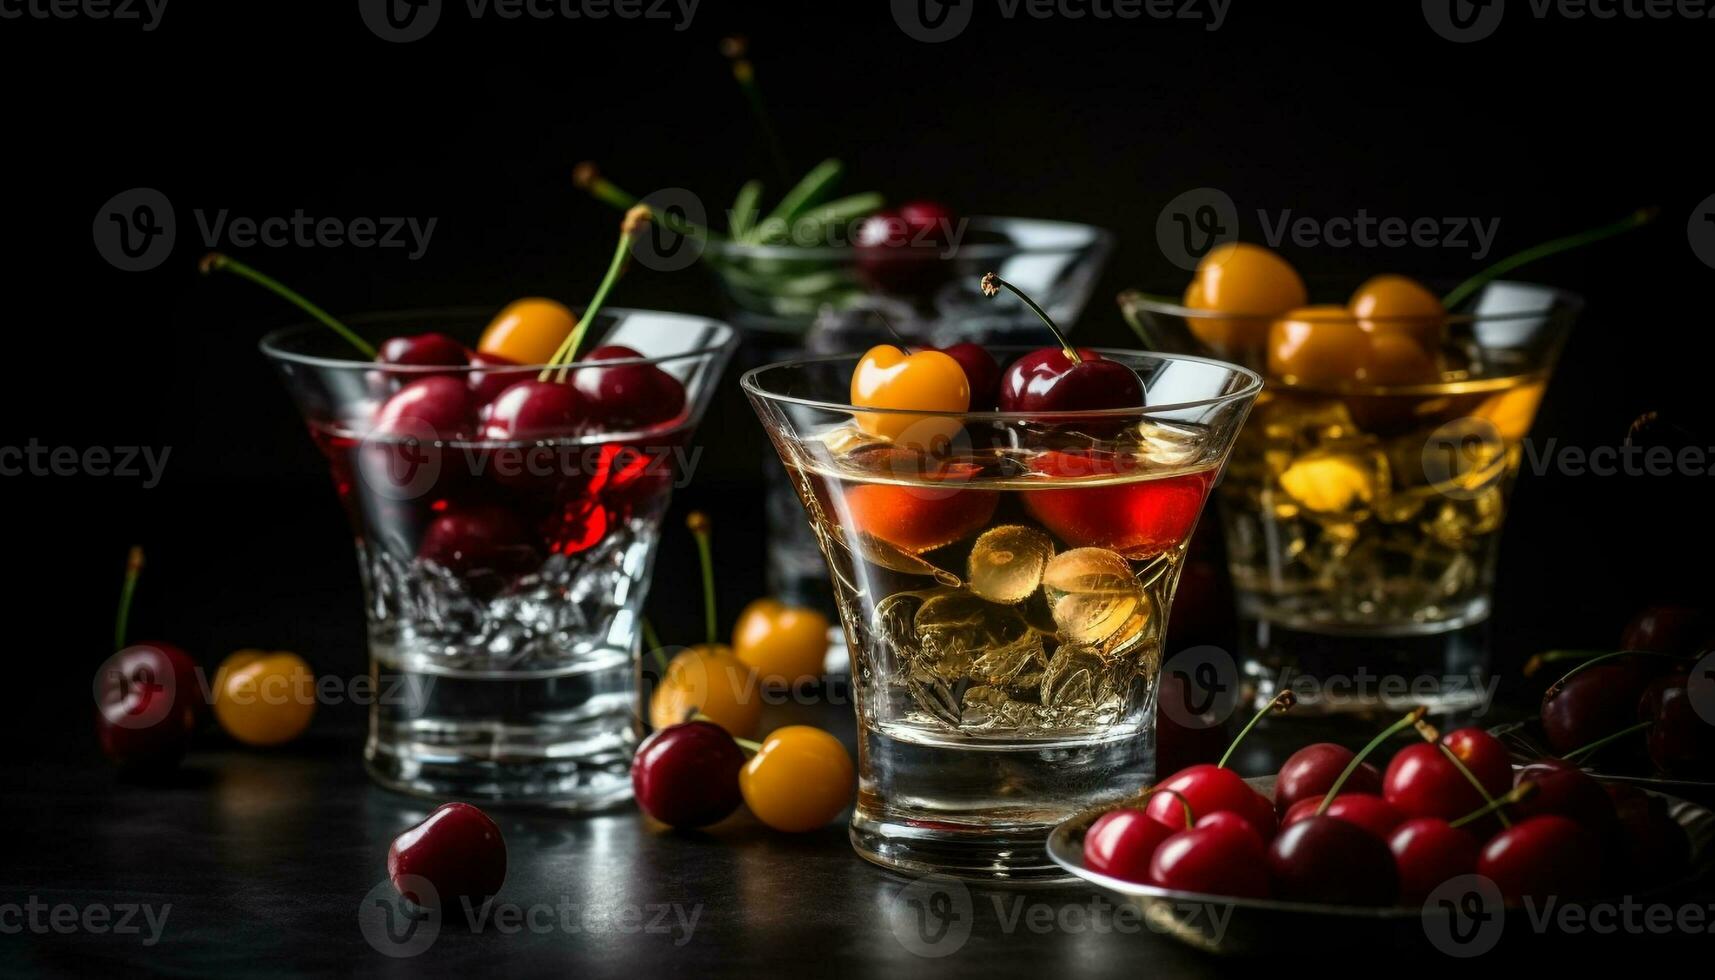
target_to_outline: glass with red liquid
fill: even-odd
[[[596,409],[534,421],[520,438],[497,438],[484,421],[512,384],[537,379],[542,366],[462,367],[381,365],[354,359],[336,336],[316,325],[289,328],[266,337],[261,347],[280,370],[327,464],[353,529],[365,593],[371,672],[376,686],[364,759],[373,778],[392,788],[425,795],[542,804],[573,810],[603,809],[630,797],[629,762],[637,737],[640,619],[661,522],[673,488],[689,478],[690,440],[735,342],[726,324],[692,315],[609,309],[591,325],[591,337],[635,349],[640,359],[575,362],[565,382],[589,390],[614,371],[644,372],[677,410],[647,424]],[[436,331],[473,340],[490,311],[396,313],[353,324],[375,337]],[[399,413],[399,391],[436,376],[469,392],[471,412],[456,423],[438,421],[433,411]]]

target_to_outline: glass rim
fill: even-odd
[[[740,377],[740,385],[747,394],[769,401],[849,414],[953,418],[964,420],[1001,422],[1066,421],[1108,418],[1145,417],[1150,415],[1225,404],[1253,398],[1264,389],[1264,378],[1256,371],[1227,361],[1195,355],[1094,347],[1080,347],[1106,356],[1119,355],[1127,358],[1150,357],[1165,361],[1189,361],[1220,368],[1247,381],[1242,389],[1209,398],[1159,405],[1147,404],[1134,407],[1027,412],[975,411],[956,412],[941,410],[874,408],[769,392],[761,384],[757,376],[769,371],[845,360],[860,361],[864,354],[844,353],[777,361],[750,369]],[[984,350],[1029,352],[1040,348],[1018,345],[1007,345]]]
[[[1077,229],[1088,234],[1087,240],[1062,244],[1020,244],[987,242],[955,245],[950,252],[943,248],[924,248],[915,253],[907,249],[885,249],[866,254],[882,261],[913,261],[928,257],[944,261],[998,259],[1011,256],[1066,253],[1113,243],[1113,233],[1099,226],[1068,220],[1016,216],[968,215],[962,219],[972,226],[991,227],[1012,223],[1026,223]],[[855,244],[818,245],[739,243],[727,238],[704,240],[703,252],[725,258],[853,260],[865,249]]]
[[[1419,324],[1433,320],[1454,324],[1497,323],[1519,320],[1539,320],[1563,313],[1562,307],[1551,302],[1550,305],[1528,310],[1513,310],[1486,314],[1448,310],[1438,315],[1405,315],[1361,316],[1354,314],[1346,316],[1307,317],[1298,322],[1335,324],[1368,322],[1375,323]],[[1228,312],[1187,307],[1180,301],[1134,289],[1126,289],[1116,298],[1122,309],[1131,309],[1190,320],[1234,320],[1268,323],[1289,319],[1285,314],[1259,314]],[[1529,286],[1544,289],[1575,302],[1581,301],[1576,295],[1555,287],[1514,280],[1495,280],[1487,285]],[[1301,309],[1342,304],[1306,303]]]
[[[660,365],[713,356],[734,345],[738,337],[738,330],[724,320],[699,314],[626,307],[602,307],[596,317],[641,314],[699,321],[719,328],[726,333],[717,342],[687,351],[662,356],[608,359],[594,362],[575,361],[565,365],[532,364],[502,365],[390,365],[373,361],[308,354],[285,349],[280,343],[288,338],[320,331],[330,332],[326,325],[314,320],[297,322],[268,331],[258,342],[258,350],[272,360],[334,370],[378,370],[401,375],[463,374],[481,371],[507,374],[565,368],[575,371],[585,367],[610,367],[640,365]],[[435,318],[485,317],[491,321],[498,310],[489,307],[459,306],[378,311],[345,318],[341,322],[354,327]]]

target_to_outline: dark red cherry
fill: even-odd
[[[1010,365],[1002,375],[998,405],[1002,411],[1026,413],[1092,410],[1142,407],[1144,403],[1143,387],[1136,373],[1124,364],[1108,360],[1091,350],[1080,348],[1078,352],[1082,360],[1074,363],[1062,347],[1046,347],[1025,355]]]
[[[1698,714],[1689,692],[1687,674],[1677,671],[1653,680],[1641,695],[1638,710],[1640,720],[1652,722],[1645,732],[1645,746],[1652,764],[1664,774],[1684,778],[1715,779],[1715,727]]]
[[[530,542],[526,530],[510,508],[492,504],[477,504],[468,506],[456,506],[436,515],[425,530],[418,554],[421,559],[437,563],[460,575],[483,571],[505,574],[515,574],[534,567],[539,557]]]
[[[1518,822],[1494,836],[1480,851],[1476,872],[1492,880],[1509,903],[1515,903],[1526,897],[1542,899],[1552,896],[1565,900],[1594,894],[1599,883],[1601,859],[1597,839],[1572,820],[1556,815],[1542,815]]]
[[[1689,654],[1697,652],[1701,644],[1712,638],[1712,624],[1708,615],[1701,609],[1682,605],[1659,604],[1649,606],[1638,613],[1623,630],[1620,641],[1622,649],[1677,654]]]
[[[1356,754],[1351,750],[1333,743],[1315,743],[1300,749],[1287,759],[1276,778],[1274,798],[1277,810],[1284,813],[1301,800],[1309,798],[1322,799]],[[1366,761],[1350,776],[1342,792],[1377,794],[1381,793],[1381,772]]]
[[[1383,840],[1353,823],[1323,815],[1311,816],[1283,829],[1270,847],[1267,856],[1270,884],[1276,897],[1294,901],[1339,905],[1376,906],[1393,904],[1399,892],[1398,876],[1392,852]]]
[[[1401,813],[1379,795],[1341,792],[1330,804],[1324,815],[1351,823],[1362,828],[1378,838],[1385,840],[1405,818]],[[1311,797],[1294,804],[1281,820],[1281,828],[1286,828],[1314,815],[1320,806],[1321,797]]]
[[[646,364],[624,364],[606,368],[574,368],[569,378],[584,398],[593,417],[600,420],[603,428],[609,431],[632,431],[673,421],[683,413],[686,401],[684,388],[676,378],[655,365]],[[579,364],[595,361],[639,359],[644,356],[632,348],[616,345],[595,348],[580,359]]]
[[[470,357],[470,365],[475,369],[467,373],[467,378],[475,403],[479,406],[487,405],[513,384],[533,377],[537,372],[529,368],[519,366],[513,361],[500,355],[482,352],[473,352]]]
[[[1594,665],[1575,673],[1556,689],[1552,688],[1545,694],[1540,711],[1544,734],[1551,747],[1560,753],[1572,751],[1622,729],[1635,719],[1637,704],[1647,680],[1635,658],[1624,658]]]
[[[1609,891],[1634,892],[1656,888],[1686,876],[1690,860],[1690,841],[1683,827],[1669,815],[1663,799],[1626,784],[1608,784],[1605,788],[1613,802],[1616,818],[1614,830],[1606,840],[1604,869],[1607,874]]]
[[[176,764],[187,749],[203,709],[202,688],[195,663],[183,650],[170,644],[153,642],[133,644],[111,655],[97,671],[95,693],[97,708],[96,727],[100,748],[109,759],[124,768],[141,771],[163,770]]]
[[[981,346],[973,342],[966,341],[939,349],[958,362],[963,370],[970,388],[970,411],[994,411],[998,406],[998,397],[1001,375],[999,366],[992,355]]]
[[[375,362],[382,364],[405,366],[436,366],[463,367],[471,363],[471,353],[456,340],[442,333],[425,333],[416,335],[392,337],[382,342],[377,351]]]
[[[378,434],[417,438],[421,440],[445,440],[463,437],[470,433],[474,419],[474,402],[463,378],[436,375],[411,381],[383,402],[375,417],[374,428]]]
[[[457,909],[464,903],[475,905],[498,893],[504,881],[507,867],[506,845],[498,827],[482,810],[460,801],[441,805],[420,823],[395,837],[388,854],[388,871],[391,881],[403,897],[420,907]],[[415,878],[426,881],[433,889],[420,889]]]
[[[1464,830],[1452,827],[1447,821],[1431,817],[1410,819],[1396,827],[1388,838],[1388,846],[1394,857],[1400,885],[1399,900],[1404,905],[1421,905],[1436,888],[1449,880],[1475,871],[1478,854],[1478,841]]]
[[[1522,819],[1540,815],[1555,814],[1572,819],[1598,837],[1606,837],[1613,829],[1616,819],[1614,804],[1606,790],[1594,779],[1575,765],[1558,759],[1542,759],[1523,767],[1516,773],[1515,782],[1521,784],[1528,782],[1535,785],[1535,793],[1510,806],[1506,813]]]
[[[1194,820],[1218,811],[1234,811],[1245,819],[1261,841],[1273,837],[1276,821],[1272,805],[1232,770],[1204,763],[1184,769],[1159,784],[1160,789],[1174,792],[1157,792],[1146,805],[1146,813],[1163,823],[1175,826],[1182,825],[1183,813],[1179,796],[1190,806]]]
[[[659,729],[642,742],[633,759],[631,774],[636,800],[646,813],[665,824],[680,828],[703,827],[720,821],[736,810],[742,801],[739,779],[746,757],[728,732],[711,722],[692,721]]]
[[[1085,835],[1083,852],[1085,868],[1130,882],[1147,883],[1151,859],[1161,843],[1175,834],[1181,825],[1171,827],[1135,808],[1120,808],[1104,814],[1091,824]]]
[[[915,200],[895,210],[877,212],[858,222],[854,238],[857,254],[857,270],[863,280],[879,292],[920,299],[932,293],[947,280],[951,272],[948,253],[953,244],[955,218],[949,210],[933,202]]]
[[[531,441],[575,436],[586,428],[588,407],[584,398],[571,384],[531,379],[514,383],[487,405],[482,414],[482,434],[485,439],[501,441]]]
[[[1170,836],[1157,847],[1151,861],[1148,883],[1158,887],[1201,894],[1248,898],[1268,897],[1269,883],[1264,868],[1265,849],[1255,834],[1228,826],[1210,826],[1181,831]]]

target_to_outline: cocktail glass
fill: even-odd
[[[831,356],[765,366],[748,372],[741,382],[790,475],[827,563],[851,655],[859,736],[859,791],[850,837],[861,856],[890,868],[1009,879],[1062,877],[1042,849],[1049,830],[1072,812],[1138,792],[1154,775],[1154,707],[1163,632],[1187,540],[1261,383],[1254,372],[1207,359],[1103,351],[1138,372],[1150,407],[1071,413],[934,413],[861,409],[845,403],[857,356]]]
[[[1428,331],[1442,336],[1438,379],[1390,386],[1341,377],[1310,384],[1270,373],[1250,424],[1239,438],[1220,496],[1220,514],[1238,601],[1244,684],[1259,706],[1288,686],[1299,696],[1294,713],[1393,713],[1422,705],[1439,714],[1476,709],[1486,701],[1489,645],[1487,631],[1499,539],[1527,436],[1560,348],[1582,304],[1577,297],[1547,287],[1494,281],[1442,324],[1398,318],[1378,323],[1319,321],[1317,329]],[[1254,363],[1269,321],[1194,310],[1128,293],[1121,297],[1122,309],[1153,347],[1221,353]]]
[[[364,755],[371,776],[389,788],[430,796],[539,804],[577,811],[601,809],[630,798],[629,762],[637,737],[639,624],[662,518],[673,487],[689,477],[689,441],[735,343],[735,332],[723,323],[692,316],[636,310],[606,310],[591,324],[591,336],[634,348],[644,360],[574,363],[569,374],[642,363],[664,370],[685,386],[685,408],[676,419],[642,431],[588,430],[561,438],[515,443],[437,431],[420,421],[384,434],[371,425],[379,403],[404,384],[430,375],[451,375],[474,387],[535,378],[541,366],[494,369],[385,366],[352,358],[349,347],[317,324],[286,328],[263,339],[262,350],[277,366],[328,464],[353,529],[365,593],[371,671],[376,693]],[[432,331],[473,339],[492,311],[405,312],[352,321],[352,327],[375,337]]]

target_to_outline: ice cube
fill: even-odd
[[[978,678],[1013,679],[1034,660],[1041,660],[1041,638],[1027,627],[1019,613],[1013,608],[988,602],[966,591],[937,590],[925,596],[912,617],[915,653],[904,660],[907,691],[925,712],[949,725],[959,726],[966,689]],[[889,619],[897,614],[889,607]]]
[[[1431,518],[1422,523],[1423,530],[1436,541],[1450,548],[1466,547],[1475,539],[1492,533],[1499,529],[1504,518],[1505,502],[1500,486],[1489,486],[1473,496],[1460,495],[1444,500]]]
[[[990,529],[976,539],[968,560],[969,588],[980,597],[998,603],[1013,605],[1023,602],[1036,592],[1046,567],[1054,552],[1052,539],[1041,531],[1022,525],[1002,525]]]
[[[1389,469],[1386,457],[1380,452],[1348,445],[1340,448],[1314,450],[1295,459],[1279,477],[1280,487],[1307,515],[1320,520],[1362,521],[1375,503],[1388,489]]]
[[[1122,686],[1129,678],[1127,669],[1104,658],[1095,650],[1086,646],[1071,644],[1060,648],[1049,662],[1044,674],[1041,687],[1042,704],[1046,707],[1059,710],[1098,709],[1115,701]]]
[[[1105,657],[1113,658],[1133,648],[1147,636],[1153,615],[1154,604],[1146,593],[1131,615],[1112,634],[1095,646],[1096,650]]]
[[[1041,637],[1032,631],[1026,631],[1024,638],[1010,646],[986,651],[971,664],[971,671],[974,678],[994,686],[1014,686],[1032,667],[1039,671],[1045,664]]]
[[[1122,435],[1122,448],[1129,450],[1149,465],[1169,469],[1186,466],[1200,459],[1209,443],[1207,432],[1202,428],[1154,419],[1146,419]]]
[[[1145,600],[1143,589],[1125,558],[1107,549],[1088,547],[1071,550],[1055,556],[1048,564],[1043,577],[1043,587],[1062,642],[1094,644],[1107,640],[1127,624]]]

